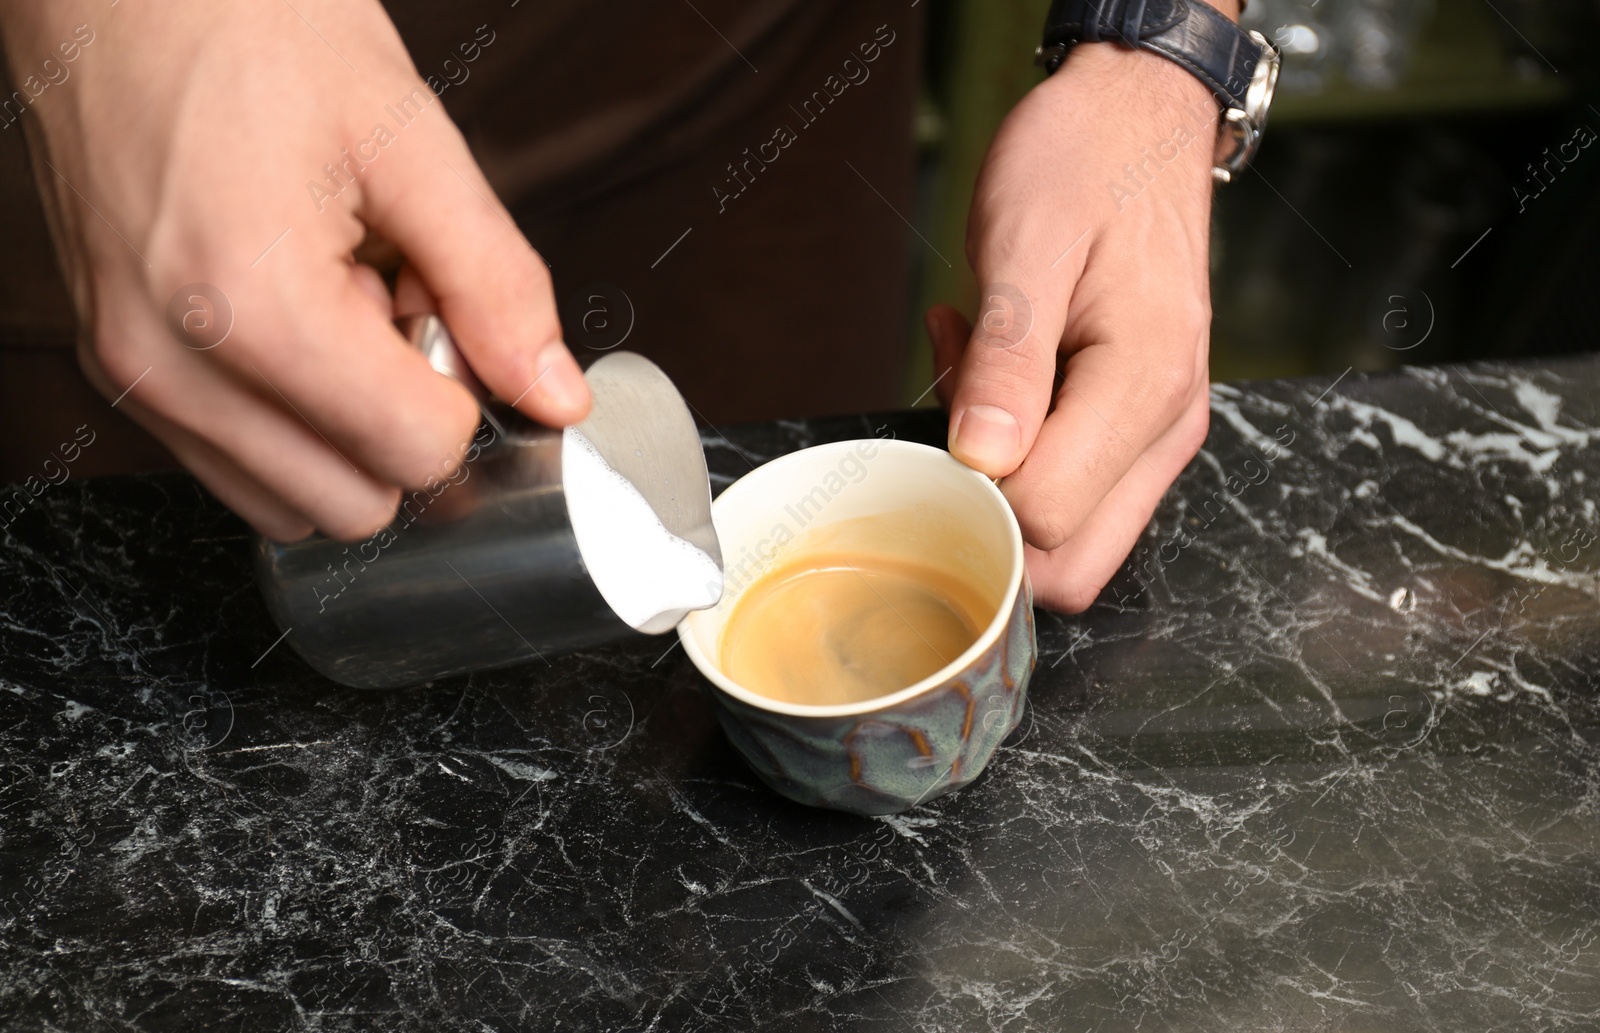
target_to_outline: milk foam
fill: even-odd
[[[667,529],[645,498],[626,477],[612,469],[593,444],[576,427],[564,430],[562,451],[563,481],[568,512],[582,558],[597,589],[618,617],[635,629],[659,632],[668,628],[646,626],[668,614],[679,614],[716,605],[723,591],[723,572],[709,555]]]

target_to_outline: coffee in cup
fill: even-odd
[[[865,549],[808,549],[764,574],[744,591],[729,617],[721,641],[721,669],[735,682],[763,696],[791,703],[836,704],[861,702],[908,687],[949,665],[975,642],[997,609],[978,588],[933,563]],[[892,518],[880,516],[860,519],[886,524]]]

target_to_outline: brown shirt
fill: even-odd
[[[613,347],[626,324],[624,345],[660,362],[702,417],[718,422],[887,408],[899,401],[907,335],[913,176],[912,124],[920,46],[919,11],[904,4],[834,0],[631,0],[609,3],[551,0],[432,2],[392,0],[387,5],[420,71],[461,127],[487,175],[552,269],[568,341],[581,358]],[[106,430],[86,471],[149,467],[161,454],[82,382],[69,359],[75,324],[29,176],[20,120],[0,130],[0,481],[29,468],[56,438],[87,421]]]

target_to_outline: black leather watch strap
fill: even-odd
[[[1261,56],[1261,47],[1220,12],[1199,0],[1053,0],[1046,24],[1043,46],[1061,48],[1060,53],[1080,42],[1116,41],[1130,47],[1149,49],[1179,64],[1203,81],[1226,107],[1244,109],[1248,90]]]

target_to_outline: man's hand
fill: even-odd
[[[40,91],[23,119],[61,258],[85,331],[79,358],[96,387],[166,444],[219,498],[267,536],[289,541],[317,529],[345,540],[368,536],[390,521],[402,492],[453,472],[477,423],[477,407],[464,389],[434,371],[391,327],[392,314],[439,310],[483,383],[531,417],[559,426],[580,420],[590,405],[588,388],[563,342],[546,266],[511,223],[437,99],[420,78],[378,0],[270,2],[185,0],[114,5],[68,0],[14,0],[0,8],[0,26],[15,79],[63,66],[59,45],[92,33],[63,80]],[[375,271],[352,258],[368,231],[395,245],[407,260],[394,303]],[[221,292],[181,290],[196,283]]]
[[[936,305],[926,316],[938,373],[940,397],[950,411],[950,448],[958,458],[1001,482],[1025,533],[1028,570],[1040,605],[1075,613],[1088,607],[1130,550],[1167,487],[1198,450],[1208,429],[1208,242],[1217,103],[1193,76],[1163,57],[1104,43],[1075,47],[1061,69],[1013,109],[993,141],[978,181],[968,231],[967,252],[984,294],[976,331],[952,307]]]

